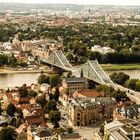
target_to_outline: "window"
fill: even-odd
[[[77,116],[80,116],[80,113],[77,113]]]

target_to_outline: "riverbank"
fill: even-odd
[[[27,73],[42,73],[40,72],[46,73],[50,73],[50,74],[55,72],[51,70],[12,70],[0,69],[0,74],[20,74],[24,73],[22,74]]]
[[[101,64],[101,66],[105,71],[109,71],[122,70],[140,70],[140,64]]]
[[[140,64],[100,64],[100,65],[105,71],[109,71],[124,70],[140,70]],[[20,73],[18,74],[23,73],[41,73],[43,71],[45,73],[56,73],[50,69],[49,69],[47,66],[45,70],[45,68],[41,69],[26,70],[17,70],[10,68],[6,69],[8,68],[1,68],[0,70],[0,74],[13,74]]]

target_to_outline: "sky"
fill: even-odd
[[[140,7],[140,0],[0,0],[0,3],[50,3],[65,4],[91,4],[95,5],[93,4],[98,5],[139,5]]]

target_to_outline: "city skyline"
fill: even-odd
[[[103,0],[105,1],[101,0],[97,0],[99,1],[94,0],[90,1],[92,0],[85,0],[87,1],[83,0],[64,0],[66,1],[60,0],[50,0],[52,1],[44,0],[19,0],[21,1],[17,0],[0,0],[0,3],[44,3],[48,4],[46,3],[53,4],[80,4],[84,5],[82,4],[86,5],[84,4],[90,5],[88,4],[97,5],[131,5],[129,6],[133,5],[140,6],[140,0],[132,0],[134,1],[130,0],[112,0],[114,1],[110,0]]]

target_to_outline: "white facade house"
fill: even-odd
[[[56,135],[54,135],[48,130],[44,130],[46,129],[42,130],[41,130],[33,132],[33,134],[34,140],[56,140]]]
[[[43,92],[48,91],[51,86],[49,84],[45,83],[43,83],[42,85],[41,83],[40,90]]]
[[[103,54],[110,53],[114,53],[115,51],[115,50],[109,47],[102,47],[99,45],[94,45],[91,49],[91,51],[96,52],[102,53]]]

